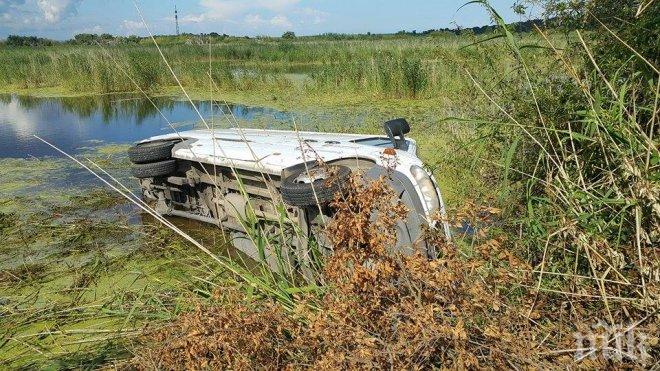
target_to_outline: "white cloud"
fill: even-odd
[[[144,23],[140,21],[124,20],[123,20],[121,25],[121,29],[128,33],[136,33],[141,30],[145,29]]]
[[[247,14],[244,19],[244,23],[252,27],[256,27],[261,26],[266,23],[266,22],[260,14]]]
[[[4,12],[8,9],[17,7],[22,5],[25,4],[25,0],[0,0],[0,12]]]
[[[37,24],[44,21],[41,18],[40,12],[35,8],[35,4],[31,4],[33,9],[30,9],[30,4],[26,4],[26,0],[0,0],[0,20],[2,20],[2,24],[0,26],[5,26],[9,28],[21,28],[25,25]]]
[[[244,11],[250,7],[250,2],[246,1],[226,0],[201,0],[199,5],[207,11],[205,13],[212,17],[217,18],[229,18],[237,15]]]
[[[49,23],[56,23],[69,16],[77,13],[77,8],[83,0],[37,0],[37,7],[41,10],[44,20]]]
[[[228,20],[238,16],[251,8],[252,3],[244,1],[228,0],[201,0],[199,4],[204,10],[202,13],[192,14],[188,14],[180,18],[181,23],[200,23],[210,21],[219,21]]]
[[[258,8],[264,8],[276,12],[281,12],[286,10],[298,4],[301,0],[258,0],[253,2],[254,6]]]
[[[206,10],[204,13],[207,17],[215,19],[225,19],[237,16],[247,11],[254,10],[266,10],[274,12],[282,12],[290,9],[299,3],[301,0],[255,0],[251,1],[239,0],[200,0],[199,5]]]
[[[323,23],[328,15],[328,13],[322,11],[314,8],[305,7],[305,8],[300,9],[298,13],[302,16],[301,19],[301,23],[306,24],[304,23],[319,24]]]
[[[76,32],[76,34],[81,33],[86,33],[99,34],[104,33],[104,30],[102,26],[97,24],[97,25],[92,26],[81,29],[80,30]]]
[[[209,20],[204,14],[191,14],[180,17],[179,16],[179,21],[181,24],[196,23],[200,23]],[[164,20],[172,21],[171,20],[170,16]]]
[[[282,15],[276,15],[269,19],[265,19],[259,14],[249,14],[245,16],[244,21],[245,24],[253,28],[260,28],[266,26],[271,26],[278,29],[289,29],[293,27],[293,23],[286,16]]]
[[[307,22],[317,24],[324,21],[326,13],[310,8],[302,8],[298,6],[301,0],[254,0],[250,1],[238,0],[200,0],[199,4],[203,10],[199,13],[183,15],[179,21],[184,24],[215,22],[228,22],[235,23],[237,19],[243,19],[243,23],[250,28],[267,27],[278,29],[291,29],[295,23],[303,24]],[[292,21],[291,17],[297,18]]]
[[[0,19],[3,23],[0,27],[4,25],[11,28],[23,28],[32,27],[40,29],[47,25],[52,25],[56,24],[70,16],[77,13],[77,8],[83,0],[0,0]]]
[[[282,15],[276,15],[270,19],[269,23],[274,26],[280,28],[290,28],[294,25],[292,23],[286,16]]]

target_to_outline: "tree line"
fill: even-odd
[[[41,37],[31,36],[9,35],[3,44],[12,47],[28,47],[62,45],[114,45],[137,44],[145,38],[133,35],[129,36],[117,36],[106,33],[100,34],[86,33],[76,34],[71,40],[59,41]],[[369,32],[365,34],[353,34],[329,33],[313,36],[305,36],[305,38],[338,39],[361,37],[408,36],[424,36],[446,34],[460,35],[463,34],[481,34],[494,32],[498,29],[494,24],[474,27],[464,28],[442,28],[425,30],[419,32],[415,30],[411,31],[402,30],[392,34],[376,34]],[[538,19],[511,23],[510,27],[517,32],[527,32],[532,31],[535,25],[540,26],[544,25],[545,21]],[[180,36],[184,38],[206,36],[217,38],[227,38],[232,36],[225,34],[219,34],[215,32],[205,34],[193,34],[185,33]],[[283,34],[281,38],[286,39],[292,39],[297,37],[293,32],[289,31]]]
[[[142,38],[134,35],[125,37],[121,36],[116,36],[106,33],[101,34],[83,33],[75,35],[72,39],[64,41],[60,41],[33,36],[29,36],[9,35],[3,43],[7,46],[17,47],[26,46],[32,47],[39,46],[68,45],[93,45],[100,44],[104,45],[127,44],[138,44]]]

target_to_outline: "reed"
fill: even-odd
[[[654,159],[660,158],[657,123],[659,74],[651,69],[652,80],[639,82],[638,72],[626,72],[626,65],[609,70],[611,76],[606,75],[582,31],[571,31],[573,41],[568,48],[560,48],[540,30],[549,50],[561,64],[549,71],[532,66],[516,40],[495,10],[484,1],[479,1],[499,23],[512,60],[518,67],[516,74],[499,89],[489,89],[466,68],[475,86],[498,111],[486,120],[476,120],[488,141],[480,145],[501,150],[501,159],[493,162],[501,169],[502,180],[510,193],[504,202],[524,205],[524,210],[508,207],[511,220],[508,224],[524,236],[519,251],[535,268],[537,282],[534,291],[571,295],[587,295],[600,301],[591,308],[611,324],[621,320],[636,321],[658,310],[648,299],[657,295],[660,281],[652,272],[658,264],[652,245],[657,245],[660,216],[660,193],[657,185],[660,168]],[[626,58],[639,58],[643,64],[649,62],[633,49]]]
[[[465,47],[486,36],[416,37],[409,36],[392,39],[360,40],[303,39],[299,40],[274,39],[270,40],[252,39],[222,41],[199,39],[199,44],[187,45],[165,43],[161,49],[171,63],[181,81],[188,89],[203,90],[208,87],[207,71],[210,62],[214,80],[224,91],[284,91],[292,93],[310,93],[331,95],[339,89],[346,94],[361,96],[376,95],[385,98],[424,98],[465,94],[470,87],[460,72],[461,66],[496,64],[504,60],[497,55],[503,45],[495,43],[477,50]],[[15,89],[56,88],[66,92],[110,93],[135,90],[132,83],[126,79],[114,64],[110,63],[99,46],[56,45],[45,47],[0,47],[0,89],[7,91]],[[145,91],[159,91],[176,85],[165,67],[154,45],[129,45],[104,46],[126,71],[130,72]],[[535,40],[534,36],[523,34],[522,39]],[[213,58],[209,61],[209,46],[213,51]]]

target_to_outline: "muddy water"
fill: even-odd
[[[199,125],[201,120],[196,111],[189,102],[165,98],[154,99],[155,107],[148,100],[128,95],[110,95],[90,97],[60,98],[40,98],[12,95],[0,95],[0,158],[21,158],[51,156],[58,156],[53,150],[32,136],[37,134],[66,151],[74,154],[101,144],[126,144],[151,136],[169,133],[173,131],[168,122],[168,119],[177,130],[187,130]],[[195,102],[196,107],[207,122],[214,122],[217,127],[228,126],[229,122],[226,118],[230,113],[239,121],[249,121],[256,120],[275,123],[290,121],[290,114],[272,109],[234,104],[212,104],[208,102]],[[160,116],[159,109],[165,117]]]

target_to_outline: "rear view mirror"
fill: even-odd
[[[385,132],[391,141],[395,149],[400,149],[405,146],[405,142],[406,143],[404,134],[410,133],[410,126],[407,121],[403,118],[399,118],[391,120],[384,123],[384,128]],[[395,139],[398,135],[399,139]]]

